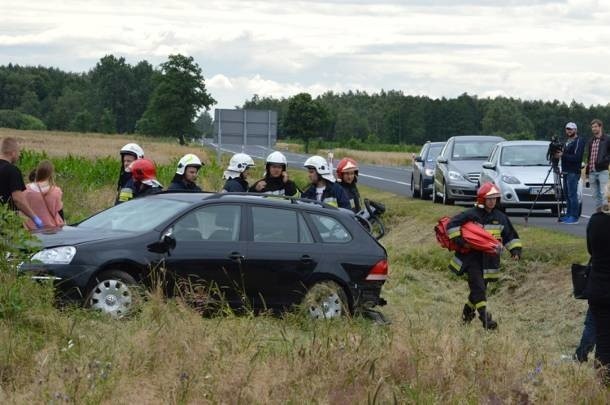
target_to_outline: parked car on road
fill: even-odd
[[[432,187],[435,165],[436,167],[436,159],[444,146],[445,142],[432,142],[428,141],[423,146],[418,155],[415,156],[413,161],[411,178],[410,182],[411,186],[412,197],[415,198],[428,199],[432,192]]]
[[[555,173],[547,159],[547,153],[549,146],[549,141],[506,141],[497,144],[491,153],[488,161],[482,165],[480,183],[493,182],[501,191],[501,208],[551,209],[552,214],[557,215],[558,210],[565,206],[562,194],[561,179],[556,180]],[[580,210],[582,210],[582,181],[579,181],[578,194],[579,194]],[[556,182],[558,187],[554,187]]]
[[[389,270],[386,251],[362,226],[351,211],[297,199],[263,195],[195,193],[175,193],[167,192],[127,202],[98,213],[75,226],[67,226],[49,233],[37,234],[44,248],[33,256],[32,262],[21,265],[22,273],[38,279],[51,279],[64,297],[80,301],[85,305],[118,317],[129,312],[134,302],[134,287],[153,283],[155,269],[165,268],[167,293],[171,295],[179,285],[204,286],[210,295],[234,308],[286,309],[305,300],[311,317],[326,318],[385,304],[380,294]]]
[[[453,204],[456,200],[471,201],[475,199],[482,163],[486,161],[493,147],[505,139],[498,136],[476,135],[465,135],[450,137],[438,157],[434,175],[432,198],[435,203],[440,202],[444,204]]]

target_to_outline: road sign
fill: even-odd
[[[277,139],[277,112],[269,110],[218,109],[216,109],[214,123],[214,139],[216,144],[260,145],[270,148],[274,145]]]

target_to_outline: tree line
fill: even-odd
[[[84,73],[66,72],[55,68],[12,65],[0,66],[0,126],[25,129],[44,129],[85,132],[130,133],[177,137],[183,141],[185,136],[211,135],[213,124],[209,110],[216,102],[206,89],[202,69],[192,58],[178,54],[168,56],[167,61],[154,68],[146,59],[132,66],[122,57],[107,55],[100,59],[92,69]],[[286,98],[252,96],[240,108],[276,110],[278,114],[278,139],[301,139],[307,142],[312,139],[342,143],[379,144],[420,144],[426,141],[444,140],[456,134],[497,134],[513,139],[548,139],[554,135],[560,135],[566,122],[575,121],[581,134],[590,135],[589,123],[594,117],[610,123],[610,104],[589,106],[573,101],[568,104],[559,101],[525,100],[504,97],[482,98],[465,93],[455,98],[434,98],[410,95],[394,90],[371,93],[360,91],[350,91],[343,93],[327,92],[315,98],[305,92]]]
[[[105,56],[87,73],[65,72],[55,68],[12,65],[0,66],[0,125],[21,129],[43,129],[86,132],[119,133],[136,133],[183,138],[196,132],[194,120],[200,111],[209,109],[215,102],[206,89],[202,70],[192,58],[178,54],[169,56],[157,69],[145,60],[133,65],[128,64],[123,57]]]
[[[509,139],[549,139],[553,136],[561,136],[566,122],[573,121],[578,124],[579,133],[590,136],[589,122],[594,118],[599,118],[610,125],[610,104],[603,106],[599,105],[587,107],[575,101],[568,104],[559,101],[525,100],[504,97],[482,98],[464,93],[458,97],[434,99],[426,96],[407,95],[400,91],[383,91],[372,94],[360,91],[341,93],[327,92],[315,98],[304,92],[289,98],[260,97],[256,95],[244,103],[243,108],[278,110],[278,138],[301,138],[305,140],[317,138],[328,141],[397,144],[421,144],[427,140],[438,141],[445,140],[454,135],[467,134],[493,134],[505,136]]]

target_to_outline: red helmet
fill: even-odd
[[[338,179],[342,179],[343,173],[349,172],[353,172],[356,176],[358,175],[358,171],[359,169],[357,163],[354,159],[348,157],[344,157],[346,158],[341,159],[337,166],[336,171]]]
[[[484,208],[485,204],[485,200],[489,198],[500,198],[501,194],[499,189],[491,182],[487,182],[480,187],[477,193],[476,204],[479,208]]]
[[[156,169],[155,165],[151,160],[142,158],[135,161],[129,166],[129,170],[132,174],[133,181],[141,182],[147,180],[152,180],[156,179]]]

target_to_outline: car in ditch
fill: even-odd
[[[565,207],[559,166],[553,167],[547,156],[549,148],[549,141],[520,140],[500,142],[493,149],[487,162],[483,163],[481,172],[480,183],[491,182],[497,186],[501,193],[501,208],[550,209],[553,215],[557,215],[558,211]],[[579,214],[582,210],[582,181],[579,180],[578,190]]]
[[[306,311],[314,318],[328,318],[361,311],[373,311],[373,307],[386,304],[380,293],[388,274],[388,260],[386,250],[364,228],[351,211],[305,200],[265,195],[234,193],[185,193],[165,192],[121,204],[103,211],[77,224],[37,234],[43,248],[32,256],[32,260],[21,265],[21,273],[39,280],[51,279],[63,298],[73,300],[116,317],[129,313],[137,299],[135,290],[141,286],[150,287],[163,275],[163,290],[170,295],[183,292],[183,286],[199,292],[199,299],[225,303],[234,308],[251,308],[257,310],[285,310],[304,302]]]
[[[432,192],[432,187],[434,172],[436,164],[436,159],[440,153],[445,143],[446,142],[433,142],[427,141],[422,147],[418,155],[414,156],[410,181],[412,197],[417,198],[425,199],[429,198]]]
[[[434,174],[432,198],[435,203],[452,204],[457,200],[464,201],[471,201],[475,200],[482,165],[488,158],[491,151],[495,145],[505,139],[499,136],[479,135],[462,135],[449,138],[438,157]]]

